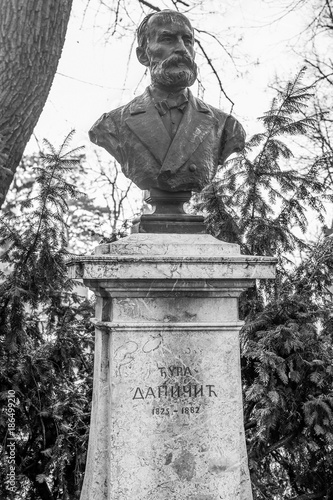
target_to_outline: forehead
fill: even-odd
[[[193,35],[193,29],[190,23],[186,17],[180,14],[176,13],[162,13],[154,15],[149,21],[147,26],[148,30],[148,36],[160,33],[164,31],[183,34],[185,33]]]

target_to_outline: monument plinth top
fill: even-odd
[[[189,286],[192,292],[195,288],[209,290],[209,286],[221,288],[230,286],[232,280],[238,288],[242,280],[242,287],[246,288],[253,285],[255,279],[273,279],[275,275],[275,267],[277,259],[269,257],[241,255],[239,245],[220,241],[210,235],[204,234],[152,234],[136,233],[112,243],[100,245],[96,248],[95,255],[70,258],[68,265],[72,279],[82,279],[90,286],[97,280],[110,281],[126,281],[129,287],[131,280],[137,287],[139,282],[146,284],[150,291],[159,286],[160,282],[168,282],[173,289],[185,290],[185,285]]]

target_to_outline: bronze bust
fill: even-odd
[[[243,128],[235,118],[193,96],[188,87],[194,84],[197,76],[197,67],[195,61],[193,29],[187,17],[178,12],[166,10],[148,15],[139,26],[137,33],[138,40],[137,57],[141,64],[149,67],[152,83],[141,96],[135,98],[128,104],[103,115],[90,130],[89,135],[92,142],[106,149],[120,164],[125,175],[143,190],[159,189],[170,192],[187,191],[201,191],[214,177],[218,167],[234,152],[240,151],[244,148],[245,134]]]

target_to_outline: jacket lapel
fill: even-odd
[[[214,116],[209,108],[203,102],[193,98],[189,90],[189,102],[176,134],[164,160],[160,174],[163,172],[173,174],[187,161],[205,138],[211,131],[218,121]]]
[[[154,105],[150,96],[148,89],[147,88],[143,95],[135,99],[130,106],[130,117],[125,120],[126,124],[144,145],[153,155],[158,162],[162,165],[165,157],[170,146],[170,137],[161,120],[159,114]]]

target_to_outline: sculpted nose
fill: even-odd
[[[187,47],[186,47],[182,38],[179,38],[177,41],[176,47],[175,48],[175,52],[180,54],[184,54],[188,53]]]

